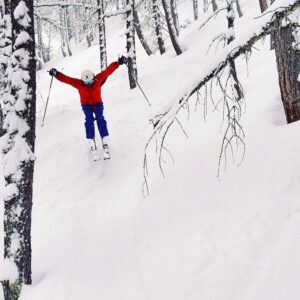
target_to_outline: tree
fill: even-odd
[[[137,35],[144,49],[148,56],[152,55],[153,54],[150,48],[150,47],[147,42],[142,30],[140,21],[138,15],[136,8],[134,11],[134,24]]]
[[[170,4],[169,0],[162,0],[162,2],[166,18],[168,29],[172,44],[175,51],[177,55],[183,54],[177,38],[176,31],[174,24],[170,6]]]
[[[105,20],[104,15],[104,0],[97,0],[98,10],[98,18],[99,38],[100,58],[101,69],[102,71],[106,69],[107,65],[107,59],[106,40]]]
[[[11,0],[12,46],[13,51],[10,60],[9,71],[11,75],[9,99],[5,105],[7,112],[4,123],[6,131],[7,131],[4,138],[5,142],[3,149],[3,163],[5,180],[4,235],[4,252],[5,258],[15,263],[18,270],[18,279],[14,282],[4,281],[3,284],[5,299],[18,299],[23,284],[31,284],[31,227],[32,193],[34,162],[35,124],[36,100],[36,71],[33,6],[32,0]]]
[[[176,0],[170,0],[170,8],[173,21],[174,27],[176,31],[176,35],[179,36],[179,19],[178,15],[177,8]]]
[[[1,12],[2,16],[0,20],[0,55],[1,59],[0,68],[0,137],[5,134],[4,123],[4,119],[6,114],[5,109],[6,94],[8,90],[8,75],[7,71],[8,63],[12,51],[11,46],[11,31],[10,8],[10,4],[9,0],[5,0],[2,5]]]
[[[198,8],[198,0],[193,0],[193,7],[194,19],[197,20],[198,20],[198,13],[199,15]]]
[[[133,89],[136,87],[137,75],[136,54],[135,34],[134,19],[134,11],[135,9],[134,0],[126,0],[126,9],[127,7],[126,14],[127,17],[126,22],[126,33],[127,47],[128,67],[128,71],[130,88]]]
[[[297,18],[292,16],[287,20],[290,22],[284,22],[284,27],[282,21],[279,22],[276,30],[271,33],[271,48],[275,48],[275,52],[276,58],[281,98],[283,105],[287,122],[288,123],[294,122],[300,120],[300,84],[299,80],[300,68],[300,45],[299,22]],[[260,7],[262,12],[266,10],[268,6],[266,0],[259,0]],[[294,14],[299,13],[299,8]],[[275,1],[273,0],[271,4]]]
[[[267,9],[268,5],[267,0],[259,0],[259,4],[260,6],[261,12],[263,12]]]
[[[155,30],[158,44],[160,53],[161,55],[165,53],[165,47],[164,42],[162,37],[162,33],[160,15],[158,0],[152,0],[152,13],[154,21],[155,26]]]
[[[277,66],[280,90],[281,92],[281,97],[286,117],[287,123],[291,123],[300,120],[300,39],[299,20],[296,14],[296,17],[290,19],[291,23],[286,26],[283,26],[276,30],[273,35]],[[300,8],[298,12],[300,14]]]

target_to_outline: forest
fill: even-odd
[[[299,299],[300,295],[297,278],[300,274],[299,210],[300,166],[299,152],[300,84],[300,0],[0,0],[0,234],[0,300],[128,299],[132,300],[261,299]]]

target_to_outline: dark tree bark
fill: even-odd
[[[107,67],[107,58],[106,39],[105,19],[104,16],[104,1],[102,0],[97,0],[98,10],[98,18],[99,38],[100,58],[101,71],[105,70]]]
[[[135,9],[134,4],[134,0],[126,0],[127,10],[126,16],[127,16],[126,26],[127,30],[126,31],[127,47],[128,65],[128,69],[129,81],[130,89],[134,89],[136,86],[137,75],[136,56],[135,34],[134,19],[134,11]]]
[[[140,21],[139,20],[138,14],[136,10],[134,10],[134,24],[137,35],[144,49],[148,56],[149,56],[153,54],[147,42],[142,30]]]
[[[162,37],[161,26],[160,13],[158,4],[158,0],[152,0],[152,9],[155,26],[155,30],[157,38],[159,49],[161,55],[165,53],[165,47],[164,42]]]
[[[274,32],[274,42],[276,57],[281,97],[285,112],[287,123],[291,123],[300,120],[300,83],[298,79],[300,72],[300,50],[294,49],[293,45],[295,41],[293,33],[293,27],[281,27],[279,31]]]
[[[166,18],[168,29],[172,44],[177,55],[183,54],[181,48],[177,39],[176,30],[174,25],[170,7],[170,3],[169,0],[162,0],[162,2]]]
[[[7,142],[3,149],[3,161],[6,193],[4,208],[4,253],[5,257],[15,262],[18,269],[18,278],[16,282],[4,282],[3,286],[5,295],[7,295],[7,299],[18,299],[23,284],[31,284],[31,226],[32,196],[34,161],[35,127],[36,101],[36,72],[33,4],[32,0],[11,0],[12,42],[13,50],[11,62],[11,72],[20,75],[17,79],[12,76],[11,83],[11,95],[10,112],[6,115],[8,125],[7,134]],[[24,126],[20,127],[11,126],[12,120],[24,122]],[[19,150],[23,153],[21,157],[18,157]],[[28,62],[25,57],[29,58]]]
[[[198,0],[193,0],[193,6],[194,20],[198,20],[198,12],[199,14],[198,9]]]
[[[267,0],[259,0],[259,1],[261,12],[264,12],[268,7],[268,5]]]

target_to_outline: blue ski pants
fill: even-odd
[[[82,108],[85,115],[85,120],[86,138],[89,139],[94,139],[95,137],[95,132],[94,121],[96,121],[97,125],[101,138],[103,138],[109,135],[107,127],[107,123],[103,115],[104,108],[103,103],[98,103],[100,104],[88,105],[82,105]]]

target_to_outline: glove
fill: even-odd
[[[56,77],[58,71],[56,70],[58,69],[52,68],[49,70],[49,75],[52,76]]]
[[[120,65],[127,64],[127,58],[124,56],[122,56],[118,58],[118,62]]]

